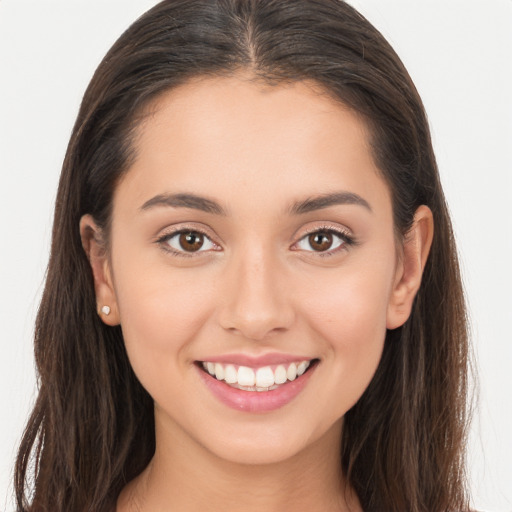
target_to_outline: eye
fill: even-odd
[[[161,238],[159,242],[163,243],[170,247],[174,252],[181,253],[193,253],[202,252],[218,248],[205,234],[198,231],[188,230],[183,231],[179,231]]]
[[[345,245],[349,245],[352,243],[352,239],[347,234],[330,229],[321,229],[308,234],[299,240],[297,244],[297,249],[313,252],[325,253],[328,252],[332,253],[333,252]]]

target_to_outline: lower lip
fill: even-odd
[[[211,392],[222,402],[229,407],[240,411],[258,413],[272,411],[280,408],[292,401],[305,387],[317,365],[315,364],[302,375],[294,380],[281,385],[277,388],[273,390],[260,392],[256,391],[246,391],[231,387],[223,381],[219,381],[198,367],[198,371],[203,381]]]

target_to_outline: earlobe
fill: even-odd
[[[119,316],[108,256],[102,231],[97,225],[91,215],[87,214],[82,217],[80,221],[80,234],[83,248],[89,261],[93,275],[97,307],[97,313],[105,324],[112,326],[119,324]]]
[[[423,273],[433,240],[434,224],[432,212],[427,206],[421,205],[415,212],[413,223],[405,238],[403,246],[402,257],[396,273],[394,285],[388,305],[387,318],[387,329],[394,329],[404,324],[410,315],[414,299],[419,289]]]

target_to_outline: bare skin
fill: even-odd
[[[367,130],[357,115],[325,96],[311,82],[268,88],[239,76],[195,80],[167,93],[153,103],[136,139],[137,158],[115,191],[109,252],[102,250],[102,234],[90,216],[84,216],[79,229],[93,269],[98,306],[110,305],[111,314],[101,316],[108,325],[121,324],[129,358],[138,378],[155,400],[156,454],[147,469],[124,489],[117,503],[117,512],[146,511],[358,511],[362,508],[340,469],[339,448],[344,416],[365,391],[380,361],[386,331],[406,322],[419,286],[433,235],[432,213],[425,205],[419,208],[405,243],[398,248],[394,234],[390,193],[369,152]],[[271,411],[247,411],[228,406],[210,391],[200,363],[234,354],[253,357],[283,355],[314,361],[303,389],[288,402]]]

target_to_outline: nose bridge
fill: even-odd
[[[291,302],[284,284],[284,270],[281,262],[272,249],[259,244],[252,243],[235,253],[229,263],[226,278],[229,282],[226,291],[228,295],[223,302],[224,306],[221,315],[221,326],[228,330],[242,335],[249,339],[259,340],[265,338],[269,333],[285,330],[290,326],[294,316]]]

